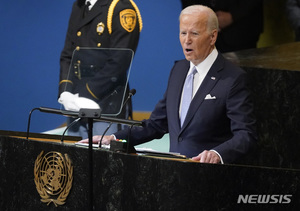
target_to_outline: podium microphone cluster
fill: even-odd
[[[38,107],[40,108],[35,108],[30,111],[28,120],[27,131],[27,138],[26,136],[27,140],[29,136],[29,131],[30,125],[31,115],[34,110],[40,110],[38,111],[43,112],[61,115],[78,118],[79,117],[86,117],[91,115],[97,121],[102,121],[118,123],[131,125],[135,125],[142,126],[143,122],[125,119],[114,118],[114,117],[101,116],[101,109],[90,109],[83,109],[78,112],[74,111],[63,110],[51,108],[43,107]],[[129,92],[127,99],[125,100],[121,107],[121,111],[122,110],[132,96],[136,93],[136,89],[131,89]]]

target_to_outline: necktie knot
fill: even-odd
[[[190,74],[190,76],[191,74],[193,78],[194,76],[197,72],[197,70],[195,66]]]
[[[84,8],[83,17],[84,17],[88,14],[89,10],[89,6],[91,5],[90,1],[87,1],[84,6]]]

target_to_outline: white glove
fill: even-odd
[[[95,109],[100,109],[100,106],[94,101],[90,99],[82,97],[79,97],[75,99],[75,105],[79,107],[80,108]]]
[[[73,94],[69,92],[64,92],[62,93],[61,93],[60,97],[58,100],[59,103],[63,104],[64,108],[67,110],[75,111],[79,111],[81,108],[94,109],[99,109],[100,107],[97,103],[90,99],[82,97],[79,97],[79,94]]]
[[[60,98],[58,100],[59,103],[63,105],[66,110],[77,111],[79,111],[80,108],[76,105],[75,101],[78,97],[79,98],[78,94],[73,94],[69,92],[63,92],[62,94],[61,92]]]

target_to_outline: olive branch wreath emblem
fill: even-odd
[[[52,201],[55,206],[66,204],[65,203],[68,195],[72,186],[73,176],[73,167],[70,159],[66,153],[64,158],[61,153],[55,152],[48,152],[43,158],[44,150],[37,156],[34,167],[34,180],[36,187],[37,191],[41,197],[41,201],[49,205]]]

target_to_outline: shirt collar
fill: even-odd
[[[203,71],[208,72],[208,70],[209,70],[216,59],[218,55],[218,52],[215,47],[212,52],[206,57],[206,59],[196,66],[197,71],[199,74],[203,74],[201,72]],[[190,63],[190,68],[188,74],[190,74],[191,73],[194,66],[195,66],[191,61]]]
[[[86,4],[88,2],[90,2],[91,6],[90,4],[89,9],[90,11],[91,9],[95,4],[97,1],[98,0],[86,0],[85,3]]]

